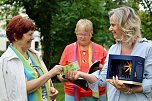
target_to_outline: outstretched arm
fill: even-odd
[[[68,72],[65,76],[65,78],[72,80],[74,79],[83,78],[90,83],[93,83],[97,81],[99,79],[95,78],[97,77],[91,74],[86,73],[79,71],[75,71],[73,72]]]
[[[36,90],[43,85],[50,79],[56,75],[60,74],[61,73],[63,69],[62,70],[62,66],[58,65],[57,65],[54,67],[48,72],[36,79],[34,79],[29,81],[28,80],[26,84],[27,92],[30,93]]]

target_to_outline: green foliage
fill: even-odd
[[[140,0],[141,2],[140,3],[144,8],[146,13],[147,11],[150,18],[151,21],[152,19],[152,1],[150,0]]]
[[[76,24],[79,19],[86,18],[92,21],[94,25],[94,32],[92,40],[108,48],[112,44],[111,40],[112,40],[111,34],[110,36],[108,29],[109,25],[108,19],[109,20],[106,9],[105,9],[104,5],[104,1],[98,0],[77,0],[73,1],[64,1],[58,2],[58,6],[59,8],[57,12],[53,14],[52,22],[51,29],[52,27],[52,32],[55,44],[54,53],[57,53],[53,55],[52,61],[57,62],[59,61],[61,54],[66,45],[76,41],[76,39],[75,32],[74,34]],[[107,41],[103,40],[106,39]]]
[[[141,19],[142,27],[141,25],[142,29],[141,32],[143,36],[144,37],[145,37],[150,40],[152,40],[152,26],[151,28],[152,24],[152,19],[151,21],[148,13],[145,13],[141,11],[142,12],[139,12]]]
[[[16,3],[12,3],[15,1],[4,0],[1,0],[0,3],[0,19],[5,19],[6,20],[6,24],[12,16],[19,14],[19,12],[21,8],[20,4],[19,6],[17,2]]]
[[[0,57],[4,52],[5,51],[0,51]]]
[[[62,83],[54,83],[54,87],[59,91],[59,95],[57,96],[56,101],[64,101],[64,94],[65,96],[64,89],[64,84]]]
[[[0,12],[0,18],[4,18],[8,19],[12,17],[13,15],[17,15],[19,10],[22,8],[22,11],[26,12],[30,18],[34,20],[36,24],[37,30],[41,31],[41,39],[43,54],[43,59],[45,63],[49,69],[50,65],[55,64],[59,62],[62,52],[66,45],[76,41],[76,37],[74,32],[77,21],[82,18],[86,18],[91,20],[93,22],[94,26],[94,32],[92,40],[102,45],[108,49],[114,42],[112,36],[108,30],[109,26],[109,22],[108,11],[113,8],[115,8],[119,6],[126,5],[133,7],[136,11],[139,9],[139,3],[141,3],[141,1],[146,1],[144,0],[48,0],[1,0],[0,3],[1,6],[0,9],[6,12]],[[144,36],[150,38],[151,40],[150,32],[151,34],[151,20],[147,20],[143,18],[150,18],[146,15],[150,13],[150,9],[148,13],[143,12],[143,14],[141,14],[142,19],[142,31]],[[12,8],[7,8],[10,7]],[[151,14],[150,17],[151,19]],[[2,17],[5,16],[7,17]]]

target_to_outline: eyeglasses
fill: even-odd
[[[91,34],[83,33],[77,33],[76,35],[81,37],[85,36],[83,37],[87,37],[91,36]]]

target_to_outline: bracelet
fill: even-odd
[[[124,92],[124,93],[129,95],[133,93],[133,91],[131,87],[130,87],[128,91],[126,92]]]

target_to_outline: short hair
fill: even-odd
[[[93,31],[93,24],[90,20],[86,19],[81,19],[77,22],[76,26],[75,31],[76,34],[77,32],[80,27],[84,29],[83,30],[87,32],[91,32],[92,35]]]
[[[123,35],[124,33],[125,42],[130,46],[135,43],[138,38],[141,38],[141,30],[140,32],[141,26],[141,22],[139,17],[136,13],[133,8],[125,6],[126,7],[115,8],[117,9],[112,9],[109,13],[109,17],[113,16],[113,17],[115,21],[122,33]]]
[[[6,29],[6,35],[8,39],[10,42],[11,43],[15,41],[14,34],[16,34],[16,39],[18,40],[22,38],[24,33],[26,33],[31,30],[32,31],[36,30],[35,29],[35,26],[32,20],[27,18],[25,18],[19,15],[15,16],[9,21],[9,22]]]

